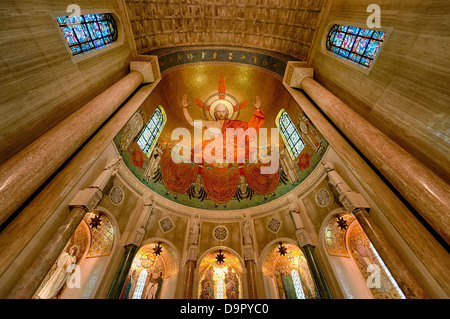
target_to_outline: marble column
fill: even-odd
[[[289,205],[288,207],[294,223],[296,230],[296,236],[299,244],[302,248],[306,259],[308,264],[309,270],[314,281],[320,299],[331,299],[333,298],[315,252],[315,246],[311,238],[308,233],[305,229],[300,217],[300,209],[295,196],[289,196],[288,199]]]
[[[194,281],[198,255],[198,247],[196,244],[192,244],[189,246],[186,267],[186,271],[184,289],[183,298],[186,299],[193,299],[193,290],[194,286],[193,285]]]
[[[193,299],[193,285],[195,274],[196,265],[197,261],[195,260],[188,260],[186,263],[186,275],[183,298],[186,299]]]
[[[356,218],[389,270],[394,277],[396,281],[406,298],[411,299],[425,299],[429,297],[417,282],[408,269],[403,261],[391,246],[381,230],[373,220],[365,208],[358,208],[353,211],[353,214]]]
[[[119,299],[126,279],[133,261],[134,257],[141,245],[146,233],[146,226],[148,222],[155,204],[154,194],[144,196],[144,205],[139,217],[136,228],[128,235],[126,244],[124,245],[125,251],[117,270],[106,299]]]
[[[258,299],[258,294],[256,284],[256,265],[254,260],[245,260],[245,264],[247,275],[248,296],[248,299]]]
[[[309,268],[317,289],[318,294],[320,299],[331,299],[333,298],[330,291],[327,283],[321,268],[314,250],[316,247],[310,244],[307,244],[302,246]]]
[[[253,234],[251,225],[250,218],[243,214],[242,230],[243,252],[244,258],[247,276],[248,296],[249,299],[258,299],[258,295],[256,283],[256,271],[255,256],[253,242]]]
[[[124,246],[125,250],[120,263],[118,269],[114,278],[106,299],[119,299],[125,282],[133,261],[135,255],[138,250],[138,246],[134,244],[129,244]]]
[[[27,270],[15,287],[8,295],[8,299],[31,299],[48,273],[62,251],[80,223],[88,210],[84,207],[74,207],[69,215],[62,225],[61,225],[45,247],[40,253],[31,266]]]
[[[88,188],[78,193],[78,197],[82,199],[86,204],[73,206],[68,216],[51,238],[47,244],[24,274],[8,296],[9,299],[31,299],[37,290],[47,274],[61,253],[85,215],[93,207],[95,207],[102,197],[101,191],[95,188]]]
[[[9,294],[7,298],[18,299],[27,299],[32,297],[47,274],[63,250],[65,246],[81,222],[85,214],[93,210],[103,197],[103,192],[108,182],[116,170],[119,159],[115,158],[107,164],[103,170],[89,187],[78,192],[69,204],[70,212],[65,221],[58,228],[44,248]]]
[[[448,213],[450,206],[450,186],[443,180],[365,119],[355,111],[313,79],[313,68],[295,68],[293,72],[295,81],[291,83],[291,87],[301,88],[339,128],[366,157],[373,164],[436,231],[446,242],[450,244],[450,217]]]
[[[334,187],[339,194],[339,200],[347,210],[354,215],[371,242],[393,276],[407,299],[424,299],[429,297],[410,272],[408,268],[389,242],[383,232],[371,217],[368,211],[370,208],[363,196],[353,191],[336,171],[330,163],[326,163],[326,168],[328,172],[329,183]]]
[[[144,80],[144,75],[136,70],[131,72],[120,80],[73,113],[21,151],[0,166],[0,213],[0,225],[28,198],[96,131],[136,89]]]
[[[104,124],[75,155],[70,162],[65,163],[57,175],[49,181],[46,185],[8,224],[0,233],[0,261],[0,276],[10,277],[10,272],[18,273],[20,278],[24,270],[20,269],[14,270],[10,268],[15,260],[54,213],[63,205],[67,205],[70,199],[66,196],[73,188],[77,189],[85,176],[90,172],[92,165],[98,161],[105,150],[110,144],[119,131],[139,108],[157,86],[161,79],[160,73],[153,83],[143,86],[132,95]],[[157,56],[144,56],[152,66],[157,64]],[[20,229],[20,236],[17,235]]]

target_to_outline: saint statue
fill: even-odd
[[[70,247],[69,252],[63,252],[59,257],[56,262],[56,269],[51,276],[38,295],[40,299],[49,299],[54,298],[61,289],[65,284],[67,280],[71,273],[66,270],[69,266],[76,263],[77,259],[78,246],[74,245]]]
[[[187,102],[187,95],[184,95],[181,102],[183,113],[188,123],[196,129],[206,129],[206,135],[212,138],[203,141],[203,142],[194,146],[194,152],[193,156],[195,162],[201,162],[201,160],[211,163],[218,159],[225,159],[227,154],[226,150],[226,146],[234,146],[234,161],[238,160],[238,151],[244,151],[245,158],[248,159],[250,154],[249,143],[255,138],[254,134],[263,126],[265,120],[265,116],[261,109],[261,100],[259,96],[256,97],[255,109],[251,119],[247,122],[229,119],[229,108],[223,103],[218,103],[214,109],[214,121],[198,121],[194,122],[189,114],[187,109],[190,103]],[[226,133],[227,129],[243,129],[236,132],[237,139],[235,142],[235,135],[229,136]],[[215,141],[222,141],[223,145],[212,143]],[[249,130],[251,127],[254,131]],[[241,149],[245,147],[245,150]]]
[[[199,236],[200,232],[200,227],[199,216],[197,215],[195,215],[194,219],[191,226],[189,234],[189,245],[197,245],[198,243]]]
[[[247,217],[244,219],[243,226],[243,237],[244,245],[251,244],[252,244],[253,240],[252,239],[252,234],[251,232],[249,219]]]

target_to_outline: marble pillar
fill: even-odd
[[[382,231],[372,219],[365,208],[358,208],[353,211],[353,214],[356,218],[373,245],[387,267],[395,279],[398,285],[407,299],[425,299],[429,297],[417,282],[408,269],[403,261],[389,243]]]
[[[106,299],[119,299],[125,282],[133,261],[135,255],[138,250],[138,246],[134,244],[129,244],[124,247],[125,249],[124,253],[115,276],[112,283]]]
[[[184,291],[183,295],[184,299],[193,299],[193,290],[194,286],[193,286],[198,256],[198,246],[195,244],[190,244],[188,251],[188,253],[186,265],[186,271],[185,280]]]
[[[9,294],[7,299],[31,299],[57,259],[80,223],[88,210],[84,207],[74,207],[69,215],[62,225],[58,229],[33,263],[21,278],[14,288]]]
[[[138,87],[144,80],[143,74],[138,71],[132,71],[127,75],[69,116],[0,166],[0,213],[0,225],[29,197],[85,142]]]
[[[254,260],[247,260],[246,259],[245,264],[247,275],[248,296],[248,299],[258,299],[258,294],[256,284],[256,265]]]
[[[302,246],[309,268],[317,289],[318,294],[320,299],[331,299],[333,298],[321,268],[314,249],[316,247],[310,244],[307,244]]]
[[[289,87],[289,81],[284,81],[284,86],[312,122],[329,143],[332,149],[340,158],[361,186],[378,206],[380,210],[377,217],[386,217],[415,256],[410,260],[414,260],[414,265],[408,265],[411,272],[431,298],[448,298],[450,276],[445,265],[449,264],[449,256],[448,252],[417,218],[410,211],[391,189],[377,174],[334,127],[329,121],[302,91]],[[401,248],[402,243],[394,242],[391,233],[388,237],[393,246],[402,258],[408,258],[409,253]],[[383,230],[384,225],[378,224]],[[289,74],[287,69],[286,74],[287,79]]]
[[[188,260],[186,263],[186,273],[184,291],[183,298],[186,299],[193,299],[193,286],[195,274],[197,260]]]
[[[0,234],[0,261],[0,275],[4,276],[8,269],[37,233],[61,205],[66,205],[70,199],[65,196],[72,190],[78,188],[83,178],[89,171],[94,163],[100,158],[104,151],[120,130],[145,101],[161,80],[161,76],[159,74],[154,83],[143,86],[128,99],[117,111],[98,131],[95,135],[90,138],[83,148],[78,150],[76,154],[61,170],[31,201],[28,205],[21,210],[14,219],[10,221]],[[145,56],[153,61],[148,63],[156,64],[158,59],[154,56]],[[35,171],[32,166],[30,172]],[[17,235],[20,230],[20,236]]]
[[[308,264],[309,270],[314,281],[320,299],[331,299],[333,298],[322,270],[314,250],[315,246],[309,234],[305,229],[300,217],[300,211],[301,211],[297,202],[299,199],[294,196],[289,196],[288,199],[289,205],[288,207],[294,223],[296,230],[296,236],[299,244],[303,251]]]
[[[443,180],[355,111],[313,79],[311,68],[305,68],[302,72],[298,71],[301,76],[296,82],[301,83],[295,87],[301,88],[339,128],[366,157],[373,164],[436,231],[446,242],[450,244],[450,216],[448,212],[450,208],[450,186]]]
[[[370,216],[368,212],[370,208],[368,204],[365,200],[362,195],[352,191],[348,185],[336,171],[331,163],[326,163],[326,166],[329,182],[336,190],[339,194],[339,200],[347,210],[355,216],[364,231],[389,270],[392,274],[403,293],[409,299],[423,299],[427,298],[427,294],[417,282],[410,272],[408,268],[389,242],[381,229]]]

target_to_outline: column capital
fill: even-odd
[[[307,231],[303,228],[298,228],[300,229],[297,229],[295,234],[296,234],[297,239],[301,247],[303,247],[307,245],[315,246],[312,240]]]
[[[365,209],[369,212],[370,207],[369,205],[362,195],[358,193],[350,191],[351,192],[346,192],[340,195],[339,198],[340,201],[347,211],[352,212],[358,209]]]
[[[294,69],[293,70],[289,72],[290,76],[286,78],[286,82],[290,87],[302,89],[302,81],[306,78],[313,78],[314,73],[314,69],[311,67],[302,66],[298,67],[294,64],[290,67]]]
[[[98,204],[102,198],[103,196],[102,192],[99,189],[95,188],[87,188],[78,192],[75,196],[70,202],[69,204],[69,208],[71,209],[75,207],[80,207],[84,208],[88,212],[93,210]]]
[[[188,249],[188,253],[187,258],[188,261],[197,261],[198,257],[198,253],[199,249],[197,245],[190,245]]]
[[[140,246],[145,235],[145,230],[142,228],[137,228],[133,231],[132,231],[128,237],[127,241],[125,245],[126,246],[130,244],[131,244],[135,245],[139,247]]]
[[[143,78],[144,78],[143,83],[151,83],[155,82],[155,74],[153,64],[152,66],[152,61],[149,61],[141,59],[135,59],[131,61],[130,62],[130,72],[135,71],[137,71],[142,74]]]
[[[250,260],[255,260],[254,254],[253,245],[249,244],[247,245],[243,245],[243,253],[244,259],[245,261]]]

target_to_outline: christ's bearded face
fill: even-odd
[[[225,120],[228,116],[228,108],[223,104],[218,104],[215,109],[214,111],[214,115],[216,120]]]

